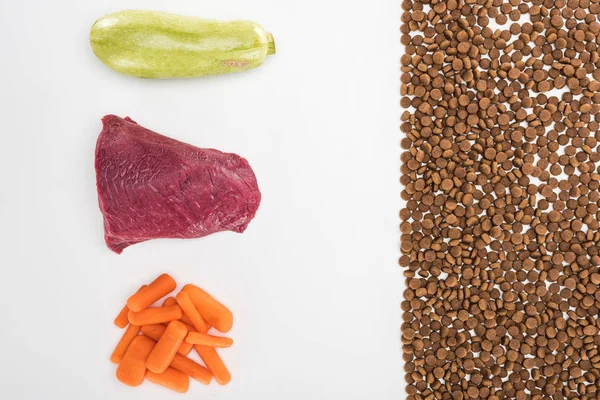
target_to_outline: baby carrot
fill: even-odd
[[[170,367],[175,369],[204,384],[208,385],[212,379],[213,375],[208,369],[192,360],[180,354],[176,354],[171,362]],[[144,328],[142,326],[142,331]]]
[[[189,386],[189,377],[183,373],[173,368],[167,368],[164,372],[160,373],[155,373],[149,370],[146,375],[146,379],[151,382],[157,384],[180,393],[187,393]]]
[[[136,336],[124,355],[123,359],[117,368],[116,373],[117,379],[123,383],[130,386],[138,386],[143,382],[146,371],[145,363],[155,344],[153,340],[144,336]]]
[[[190,332],[195,331],[197,330],[194,328],[192,323],[186,314],[184,313],[182,317],[181,316],[180,321],[185,323],[188,328],[189,333]],[[175,298],[173,297],[167,297],[163,303],[163,308],[164,306],[168,306],[177,305],[178,304]],[[207,332],[210,330],[211,326],[205,321]]]
[[[148,308],[139,312],[129,311],[128,316],[129,321],[132,325],[136,325],[140,326],[145,325],[163,323],[180,319],[182,315],[182,309],[176,305],[174,306],[164,307]]]
[[[183,291],[187,292],[191,298],[193,303],[202,316],[205,321],[219,331],[225,333],[231,329],[233,322],[233,316],[230,310],[207,293],[195,285],[189,284],[183,287]]]
[[[183,373],[200,382],[208,385],[212,379],[212,375],[210,371],[206,368],[202,366],[194,361],[186,357],[176,354],[171,363],[170,367],[175,369]]]
[[[111,356],[110,359],[113,363],[117,363],[117,364],[121,362],[127,350],[140,331],[140,326],[129,325],[118,343]]]
[[[231,378],[230,374],[219,355],[214,347],[211,347],[199,345],[194,345],[195,349],[202,359],[205,364],[214,376],[217,383],[221,385],[225,385],[230,382]]]
[[[166,330],[166,326],[162,324],[151,324],[149,325],[145,325],[141,327],[141,332],[145,335],[151,338],[157,342]],[[180,355],[186,356],[189,354],[192,348],[192,344],[183,341],[177,351]]]
[[[139,312],[145,309],[164,296],[176,289],[176,283],[174,279],[167,274],[162,274],[151,283],[145,287],[142,288],[128,299],[127,305],[131,311]]]
[[[166,328],[166,326],[162,324],[147,324],[149,325],[145,325],[141,326],[141,333],[156,341],[158,341]]]
[[[198,332],[202,332],[204,333],[208,331],[208,327],[203,319],[201,315],[194,305],[188,293],[181,290],[176,296],[176,300],[186,316],[191,320],[192,324]]]
[[[184,339],[187,334],[187,328],[181,321],[172,321],[169,324],[149,356],[146,363],[146,367],[151,371],[159,374],[163,372],[167,369]]]
[[[173,297],[169,297],[165,299],[163,303],[163,307],[166,306],[178,305],[177,304],[177,302],[175,298]],[[186,315],[184,314],[180,319],[180,320],[188,325],[192,325],[192,323]]]
[[[195,332],[197,331],[194,326],[190,325],[186,323],[184,323],[188,329],[188,333],[191,332]]]
[[[129,322],[128,319],[128,315],[129,309],[127,305],[125,305],[119,313],[117,317],[115,318],[114,323],[117,327],[122,328],[126,327]]]
[[[129,322],[128,317],[129,308],[126,304],[120,312],[116,318],[115,317],[114,323],[117,327],[121,328],[125,328]],[[138,291],[144,287],[147,285],[142,285]]]
[[[162,306],[169,306],[176,305],[177,303],[175,297],[169,296],[171,297],[167,297],[163,302]]]
[[[231,338],[208,335],[200,332],[192,332],[187,335],[185,340],[187,343],[207,346],[221,348],[225,348],[229,347],[233,344],[233,340]]]
[[[189,355],[193,347],[193,345],[189,343],[188,343],[184,340],[181,344],[177,352],[182,355],[185,356]]]

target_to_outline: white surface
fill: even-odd
[[[399,189],[399,71],[399,2],[388,0],[373,2],[314,0],[295,2],[272,0],[187,1],[129,0],[4,1],[0,6],[2,144],[0,148],[0,267],[1,330],[0,400],[165,399],[199,398],[224,399],[404,399],[399,334],[402,272],[397,268]],[[263,198],[258,214],[244,234],[222,233],[198,240],[156,240],[130,247],[119,257],[104,246],[101,214],[97,205],[93,163],[95,141],[101,128],[100,117],[109,113],[131,117],[144,126],[195,145],[238,153],[248,159],[258,178]],[[170,272],[181,284],[198,283],[234,310],[233,348],[220,351],[234,378],[228,387],[192,382],[188,396],[178,395],[146,382],[140,388],[128,388],[118,383],[108,358],[122,332],[111,324],[129,293],[162,272]],[[88,46],[88,28],[101,15],[125,8],[147,8],[212,18],[256,20],[274,34],[278,52],[257,70],[241,74],[190,80],[162,81],[142,80],[116,74],[98,61]]]

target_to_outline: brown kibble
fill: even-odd
[[[496,156],[496,150],[493,148],[489,148],[485,150],[484,156],[489,160],[493,160]]]
[[[471,386],[467,389],[467,393],[469,397],[474,399],[478,397],[480,392],[479,389],[473,386]]]
[[[546,225],[539,223],[535,228],[535,232],[540,235],[545,235],[548,231]]]
[[[511,236],[511,242],[514,244],[521,244],[523,241],[523,237],[521,234],[517,233]]]
[[[541,121],[546,122],[550,120],[552,116],[549,110],[541,110],[539,114],[539,117]]]
[[[443,52],[442,51],[438,51],[434,53],[432,59],[433,57],[433,62],[436,64],[441,64],[444,62],[445,56]]]
[[[537,91],[542,93],[551,90],[551,87],[550,82],[546,81],[542,81],[537,84]]]
[[[444,179],[441,184],[442,189],[448,191],[452,189],[454,185],[452,180],[450,179]]]
[[[534,169],[533,170],[533,165],[529,163],[526,163],[522,165],[522,170],[524,174],[528,175],[532,174]]]
[[[576,287],[576,283],[575,279],[571,278],[567,278],[564,282],[564,286],[569,289],[573,289]]]
[[[518,352],[513,350],[509,350],[506,355],[507,359],[510,361],[517,361],[519,354]]]
[[[464,367],[466,371],[471,371],[475,368],[475,364],[473,360],[469,359],[468,359],[463,362],[463,367]]]
[[[508,77],[513,80],[514,80],[520,77],[520,70],[517,68],[512,68],[508,73]]]
[[[490,105],[490,99],[486,97],[483,97],[479,102],[479,107],[484,110],[488,109]]]
[[[574,378],[579,378],[582,374],[582,369],[578,367],[574,367],[570,369],[570,375]]]
[[[503,125],[508,125],[510,121],[510,116],[509,118],[508,114],[502,114],[498,116],[498,124]]]
[[[469,50],[471,46],[469,42],[462,42],[458,44],[457,49],[459,53],[461,53],[466,54]]]
[[[422,21],[425,19],[425,15],[423,11],[417,10],[412,13],[412,16],[411,16],[414,21]]]
[[[400,265],[406,278],[401,331],[407,398],[428,400],[509,399],[599,399],[600,357],[600,115],[600,3],[596,0],[500,0],[402,1],[400,40],[405,49],[400,59],[401,159]]]
[[[591,296],[585,296],[581,302],[584,307],[590,307],[594,305],[594,301],[595,301],[593,297]]]
[[[446,285],[451,288],[456,286],[458,283],[458,282],[455,276],[453,274],[446,279]]]
[[[584,334],[589,336],[596,335],[597,331],[598,331],[597,328],[591,325],[587,325],[589,326],[584,327],[583,332]]]
[[[413,329],[409,328],[408,328],[403,331],[403,336],[407,338],[408,339],[413,339],[415,336],[415,332]]]

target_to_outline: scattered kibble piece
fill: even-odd
[[[401,58],[401,106],[406,109],[402,114],[401,197],[406,203],[400,212],[401,252],[400,263],[406,278],[401,329],[407,400],[505,399],[530,400],[555,399],[600,400],[600,12],[599,0],[402,0],[401,39],[405,51]]]
[[[111,356],[111,361],[119,364],[116,371],[117,377],[121,382],[130,386],[139,386],[145,379],[178,392],[184,393],[188,391],[190,377],[204,384],[209,384],[214,376],[217,384],[226,385],[231,379],[230,374],[214,347],[230,347],[233,343],[233,339],[205,334],[211,327],[202,319],[202,314],[207,315],[223,329],[231,329],[233,318],[231,312],[223,305],[195,286],[193,290],[196,295],[196,304],[188,292],[181,291],[174,297],[169,297],[164,300],[162,307],[149,307],[176,288],[175,282],[168,274],[163,274],[149,286],[152,290],[142,292],[143,287],[129,299],[133,303],[124,307],[115,321],[115,325],[127,328]],[[205,367],[186,357],[190,352],[193,347],[207,367]],[[122,315],[126,310],[127,322],[122,322]],[[195,308],[197,303],[205,308],[199,309]],[[131,305],[138,310],[133,312]],[[163,293],[159,298],[156,293]],[[140,309],[142,303],[145,308]]]

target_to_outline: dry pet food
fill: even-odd
[[[585,400],[600,399],[600,212],[599,106],[600,102],[600,4],[598,0],[445,0],[403,0],[402,7],[401,41],[405,51],[401,58],[402,153],[401,180],[405,207],[400,211],[401,255],[399,262],[406,277],[401,328],[407,400],[513,399],[522,400],[568,399]]]

